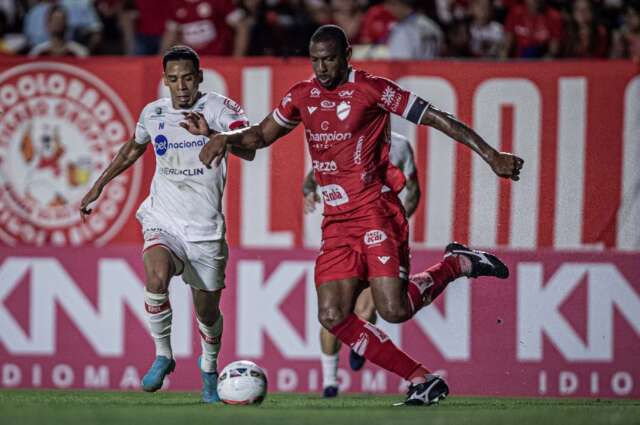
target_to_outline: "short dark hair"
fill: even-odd
[[[166,69],[166,66],[169,61],[186,60],[192,61],[193,64],[196,70],[199,70],[199,65],[200,61],[199,56],[191,47],[184,45],[176,45],[167,50],[163,56],[163,69]]]
[[[336,25],[323,25],[316,30],[311,37],[310,42],[312,43],[321,42],[325,42],[334,41],[339,48],[342,53],[345,54],[349,46],[349,42],[345,33],[343,29]]]

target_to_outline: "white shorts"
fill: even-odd
[[[142,221],[144,242],[143,252],[154,246],[162,246],[171,252],[177,275],[181,275],[184,282],[194,288],[207,291],[215,291],[225,288],[225,270],[228,257],[228,247],[224,239],[215,241],[188,241],[171,231],[145,217]]]

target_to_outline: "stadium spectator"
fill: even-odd
[[[436,22],[416,10],[416,0],[389,0],[384,4],[397,20],[391,29],[387,43],[390,59],[420,60],[427,59],[432,59],[440,56],[444,45],[444,34]]]
[[[95,0],[95,7],[102,26],[102,36],[101,41],[94,53],[106,55],[120,55],[124,53],[124,38],[123,23],[125,4],[124,0]]]
[[[65,39],[65,35],[68,31],[66,9],[60,5],[53,5],[48,9],[47,22],[48,40],[33,47],[29,53],[30,57],[47,56],[68,56],[85,57],[89,55],[89,50],[84,46],[74,41]]]
[[[361,41],[361,32],[364,13],[358,0],[331,0],[330,7],[331,5],[332,22],[344,29],[347,36],[353,44],[359,44]]]
[[[26,48],[27,44],[26,37],[22,34],[18,34],[9,32],[9,27],[6,15],[3,10],[0,10],[0,55],[13,55],[21,53]]]
[[[640,63],[640,1],[636,0],[628,3],[625,8],[624,23],[614,34],[613,38],[612,57],[617,58],[630,58],[637,63]]]
[[[602,25],[598,23],[594,15],[594,5],[592,0],[576,0],[572,6],[571,18],[567,27],[567,37],[564,46],[565,51],[564,56],[572,58],[605,58],[608,54],[608,34],[606,28]]]
[[[506,46],[502,53],[503,57],[511,56],[519,58],[557,58],[561,52],[563,32],[563,23],[561,14],[556,10],[546,5],[545,0],[525,0],[525,4],[513,6],[508,14],[505,26],[507,37]]]
[[[472,0],[470,6],[471,22],[469,28],[470,40],[469,49],[472,56],[482,58],[497,58],[503,50],[505,46],[505,35],[503,25],[493,19],[493,7],[490,0]]]
[[[29,9],[25,17],[23,25],[23,33],[26,37],[29,45],[34,46],[42,43],[48,40],[49,36],[46,23],[49,8],[56,0],[40,0],[39,2]]]
[[[233,0],[172,0],[170,4],[170,12],[161,44],[162,51],[176,44],[186,44],[202,55],[229,56],[242,56],[242,40],[235,37],[235,26],[240,21],[232,19],[233,13],[236,9]]]
[[[155,55],[159,53],[162,39],[166,26],[166,22],[170,12],[168,1],[146,0],[133,0],[123,15],[122,20],[123,35],[125,42],[125,50],[127,54],[142,55]]]
[[[385,1],[384,3],[372,6],[365,12],[363,19],[361,31],[361,42],[365,44],[371,44],[375,45],[380,44],[386,44],[390,33],[391,28],[397,21],[397,19],[389,9],[388,6],[389,1]]]

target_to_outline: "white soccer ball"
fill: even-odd
[[[219,375],[217,387],[219,397],[224,403],[237,405],[260,404],[266,396],[267,392],[267,379],[263,370],[253,362],[245,360],[241,360],[230,363],[226,366]]]

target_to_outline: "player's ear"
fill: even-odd
[[[352,50],[351,46],[348,46],[346,50],[346,62],[349,63],[351,59],[352,54]]]
[[[200,70],[198,70],[198,83],[202,83],[203,81],[203,72],[200,68]]]
[[[163,82],[164,86],[169,87],[169,83],[167,79],[166,73],[163,72]]]

